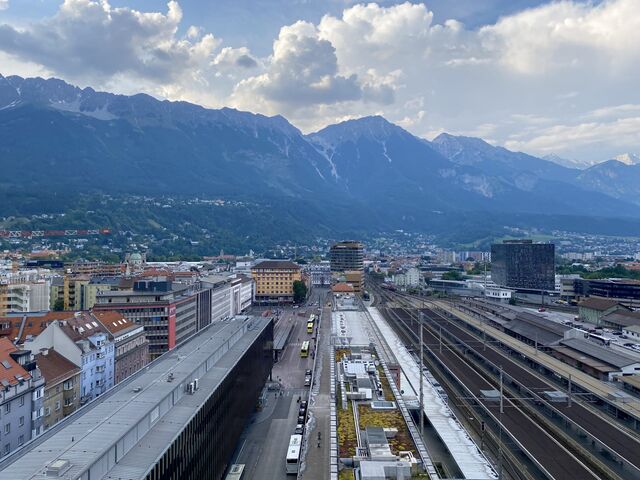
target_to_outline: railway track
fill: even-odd
[[[502,425],[517,438],[528,452],[542,465],[547,469],[549,476],[560,479],[605,478],[637,478],[634,471],[630,471],[628,476],[603,467],[601,463],[589,458],[579,459],[581,451],[567,448],[567,442],[559,442],[557,432],[548,432],[541,426],[545,423],[530,413],[514,394],[505,394],[505,408],[501,418]],[[503,367],[507,375],[518,379],[535,390],[549,390],[554,388],[490,346],[472,347],[480,341],[463,329],[451,323],[428,308],[422,311],[427,317],[425,333],[425,344],[437,345],[441,341],[440,328],[446,334],[462,337],[466,348],[472,348],[475,355],[485,355],[492,362]],[[594,416],[591,411],[574,403],[573,407],[562,408],[558,406],[558,410],[570,410],[570,419],[589,432],[598,431],[603,443],[620,455],[626,455],[631,463],[640,454],[640,450],[634,449],[637,439],[629,438],[625,445],[624,436],[629,437],[625,432],[617,429],[601,418]],[[496,390],[496,380],[483,371],[467,357],[449,345],[450,339],[446,339],[447,344],[443,350],[431,349],[432,354],[436,356],[477,396],[481,396],[480,390]],[[406,339],[408,331],[412,332],[410,336],[416,338],[419,323],[413,310],[400,306],[401,302],[397,295],[376,289],[379,296],[395,302],[398,308],[392,309],[383,308],[396,330],[402,330]],[[483,402],[488,409],[495,413],[498,408],[493,402]]]
[[[597,438],[605,446],[637,469],[640,469],[640,442],[638,437],[618,428],[586,407],[573,401],[571,407],[564,403],[548,403],[549,407],[573,422],[589,434]],[[536,393],[557,388],[544,381],[539,375],[535,374],[500,351],[491,346],[479,346],[481,340],[460,326],[448,321],[436,312],[426,308],[423,312],[433,324],[451,333],[473,350],[475,354],[483,357],[496,365],[501,365],[506,374]]]

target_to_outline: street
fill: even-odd
[[[312,335],[307,333],[306,326],[310,313],[318,314],[318,309],[314,306],[296,308],[288,307],[281,307],[281,313],[276,329],[285,328],[290,324],[294,325],[287,345],[281,355],[278,362],[273,365],[272,381],[281,383],[281,390],[268,391],[261,411],[256,412],[241,437],[232,463],[245,464],[245,478],[286,480],[285,461],[289,440],[296,427],[299,407],[298,398],[307,399],[309,388],[304,386],[305,370],[312,368],[314,359],[310,352],[309,358],[301,358],[300,351],[303,341],[312,339]],[[318,295],[327,291],[315,289],[311,294],[308,302],[310,306],[318,300]],[[311,341],[311,352],[315,352],[315,342]],[[290,474],[289,479],[296,478]]]

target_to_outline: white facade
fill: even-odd
[[[421,277],[419,269],[413,267],[408,269],[403,273],[398,274],[394,275],[393,280],[396,286],[401,287],[417,287],[420,283],[420,279]]]
[[[114,385],[115,371],[115,346],[106,333],[98,330],[82,339],[74,342],[61,327],[67,321],[53,321],[40,335],[29,341],[25,342],[24,348],[37,352],[41,349],[47,349],[52,348],[76,365],[81,368],[81,403],[91,400],[105,392]]]
[[[501,288],[495,287],[487,287],[485,290],[485,297],[499,300],[504,301],[508,301],[512,296],[512,291],[508,289]]]

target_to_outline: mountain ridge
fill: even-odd
[[[6,174],[0,181],[0,194],[11,191],[42,192],[54,195],[94,192],[132,194],[217,195],[257,199],[305,221],[305,211],[296,212],[293,205],[322,206],[314,219],[329,228],[357,223],[375,228],[428,228],[442,215],[505,215],[572,215],[637,218],[640,193],[627,185],[617,197],[591,172],[563,167],[544,159],[490,145],[482,139],[442,134],[431,142],[418,137],[378,115],[338,123],[306,135],[279,114],[271,117],[228,108],[210,109],[190,103],[159,100],[144,94],[128,96],[77,88],[61,80],[0,76],[0,164]]]

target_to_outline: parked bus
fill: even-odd
[[[302,439],[302,435],[296,434],[291,435],[286,458],[286,474],[298,474],[301,447]]]
[[[244,464],[233,464],[230,468],[226,477],[226,480],[240,480],[243,478],[243,474],[245,466]]]
[[[310,341],[304,341],[302,344],[300,355],[303,358],[305,358],[309,356]]]
[[[307,325],[307,333],[312,334],[314,329],[314,323],[312,322],[308,322]]]

